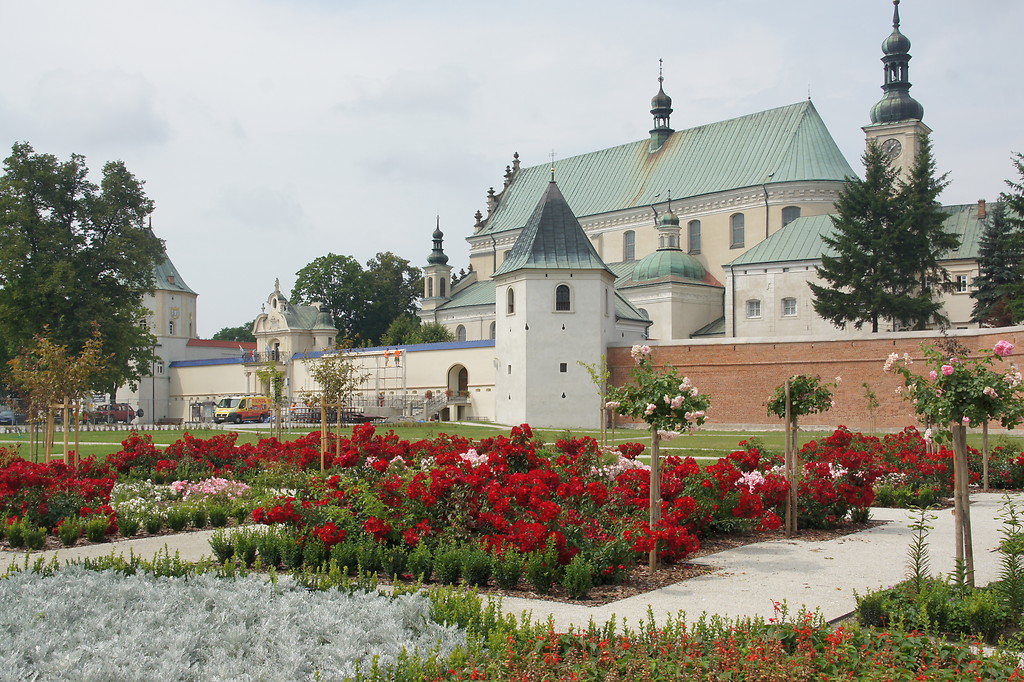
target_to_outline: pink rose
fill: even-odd
[[[953,366],[949,365],[942,365],[941,370],[943,374],[947,376],[951,375],[954,371]]]
[[[935,381],[938,377],[938,373],[933,370],[929,372],[929,376],[932,381]]]
[[[970,418],[966,416],[965,415],[962,419],[962,425],[966,427],[970,425]]]
[[[1001,357],[1005,357],[1009,355],[1013,352],[1015,345],[1004,340],[999,340],[994,347],[994,352]]]
[[[645,414],[647,415],[651,415],[652,414],[656,411],[657,407],[655,404],[648,404],[645,410]]]

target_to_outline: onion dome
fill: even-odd
[[[446,265],[450,258],[443,252],[443,233],[440,229],[439,224],[439,218],[438,216],[436,230],[432,233],[433,245],[433,249],[431,253],[427,258],[428,265]]]
[[[923,119],[924,107],[909,94],[911,84],[909,80],[910,42],[900,31],[899,0],[894,0],[893,31],[882,44],[884,71],[883,98],[872,107],[870,114],[872,124],[881,124]]]

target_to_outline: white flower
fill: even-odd
[[[662,430],[658,430],[658,434],[661,439],[668,441],[673,439],[683,434],[677,431]]]

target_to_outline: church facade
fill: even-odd
[[[810,100],[678,131],[671,128],[672,103],[661,78],[651,105],[652,127],[642,140],[526,168],[515,154],[499,191],[488,191],[486,214],[478,213],[469,236],[469,274],[453,278],[439,223],[433,233],[433,247],[424,266],[420,320],[444,324],[457,340],[451,343],[346,351],[367,377],[352,407],[369,414],[415,418],[477,419],[551,427],[596,427],[600,420],[600,398],[587,367],[597,367],[612,349],[643,342],[658,346],[702,346],[867,336],[867,331],[840,330],[814,314],[808,282],[816,280],[837,196],[854,172]],[[270,362],[286,375],[287,402],[300,402],[318,391],[308,365],[333,349],[333,322],[316,307],[290,304],[276,285],[255,324],[256,346],[230,358],[184,358],[169,363],[168,412],[229,393],[262,391],[254,375],[260,364]],[[883,43],[883,98],[871,108],[865,143],[880,145],[901,173],[910,166],[928,129],[922,106],[909,95],[910,42],[900,31],[899,2],[895,0],[892,32]],[[943,261],[959,289],[944,296],[944,309],[954,328],[970,328],[970,282],[977,274],[977,244],[984,218],[984,204],[947,207],[947,229],[961,236],[961,247]]]

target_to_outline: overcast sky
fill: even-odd
[[[665,61],[665,90],[675,101],[671,124],[677,130],[802,101],[809,94],[852,167],[859,170],[869,109],[881,97],[881,43],[891,30],[891,0],[647,0],[619,1],[267,0],[0,0],[0,21],[6,29],[0,43],[0,138],[5,154],[17,140],[62,158],[81,152],[96,172],[106,160],[122,159],[157,203],[152,223],[185,281],[199,293],[199,334],[252,320],[279,277],[287,294],[298,269],[325,252],[348,254],[362,262],[387,249],[423,266],[438,213],[455,270],[467,265],[466,234],[517,150],[526,166],[545,162],[551,149],[561,158],[646,138],[660,57]],[[903,0],[902,31],[912,41],[911,92],[924,106],[940,170],[951,172],[945,204],[995,199],[1012,173],[1010,152],[1024,150],[1024,107],[1019,42],[1024,10],[1021,0]]]

